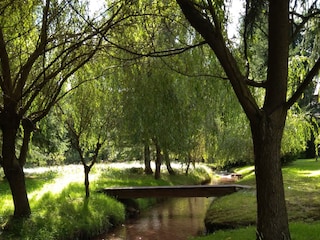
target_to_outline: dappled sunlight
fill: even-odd
[[[309,177],[315,177],[320,176],[320,170],[317,170],[313,171],[301,171],[301,174],[306,176]]]
[[[254,173],[254,166],[247,166],[249,167],[244,167],[239,169],[235,169],[235,172],[242,175],[246,175]]]
[[[302,177],[306,178],[306,182],[312,181],[312,179],[317,177],[320,176],[320,162],[317,162],[313,159],[299,159],[290,164],[290,165],[283,168],[283,172],[287,175],[288,180],[294,180],[298,177]]]
[[[310,171],[319,170],[320,168],[320,163],[319,161],[315,161],[315,159],[298,159],[289,164],[290,168],[290,169],[303,170]]]
[[[113,169],[119,169],[119,170],[135,168],[144,168],[144,163],[140,161],[131,161],[127,162],[117,162],[105,164],[97,164],[97,165],[100,169],[101,165],[103,168],[103,165]],[[177,170],[185,171],[186,166],[187,165],[180,162],[171,162],[171,167]],[[166,165],[164,164],[161,165],[161,170],[166,170]],[[155,169],[155,162],[151,162],[151,168]],[[202,167],[206,167],[205,165],[201,165]],[[196,166],[199,166],[199,164],[196,164]],[[209,169],[208,166],[207,168]]]
[[[40,189],[35,190],[28,193],[30,199],[34,198],[36,200],[40,199],[45,193],[49,192],[55,194],[62,192],[64,188],[65,188],[72,183],[84,181],[84,171],[82,165],[68,165],[64,166],[60,166],[44,167],[25,169],[26,175],[30,176],[34,175],[38,177],[40,173],[48,182],[43,185]],[[131,178],[130,172],[129,170],[134,168],[139,169],[143,172],[144,163],[137,161],[130,162],[101,164],[96,164],[92,169],[89,175],[90,182],[93,187],[99,182],[105,182],[104,185],[106,186],[119,185],[130,185],[130,182],[134,182],[135,185],[145,185],[145,180],[144,178],[138,181]],[[181,163],[172,163],[172,167],[177,170],[183,169]],[[144,176],[147,178],[153,178],[153,176]],[[50,173],[51,177],[45,176]],[[165,165],[163,165],[163,170],[165,170]],[[123,175],[127,175],[127,180]],[[56,176],[53,179],[52,175]]]
[[[49,168],[52,171],[56,171],[58,172],[58,176],[52,181],[46,184],[44,184],[42,188],[33,192],[29,193],[29,197],[31,198],[40,199],[45,193],[50,192],[54,194],[59,193],[71,183],[79,182],[83,182],[84,180],[84,173],[83,166],[81,165],[69,165],[65,166],[61,166],[52,168]],[[96,179],[97,175],[97,174],[92,173],[92,175],[90,172],[89,177],[90,181],[94,181]],[[32,170],[35,173],[40,173],[46,169],[44,168],[36,168]],[[47,170],[48,171],[48,167]]]

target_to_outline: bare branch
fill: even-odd
[[[216,78],[214,79],[230,80],[225,76],[216,75],[210,74],[200,73],[194,74],[190,74],[186,72],[174,67],[165,61],[165,59],[161,59],[162,61],[165,65],[167,67],[172,71],[184,76],[189,77],[196,78],[203,77]]]
[[[287,102],[286,105],[287,109],[288,109],[300,98],[304,91],[307,87],[312,81],[313,79],[318,73],[320,69],[320,58],[318,58],[318,59],[312,68],[308,73],[303,81],[296,91]]]
[[[133,55],[137,56],[137,58],[146,57],[166,57],[175,55],[180,54],[196,47],[206,44],[206,42],[204,41],[202,41],[193,45],[190,45],[185,47],[170,49],[165,50],[161,51],[155,51],[146,53],[142,53],[136,52],[120,45],[113,42],[106,38],[105,37],[105,41],[106,41],[117,48]]]
[[[47,115],[51,108],[57,103],[57,99],[61,91],[61,89],[64,84],[70,76],[71,76],[77,71],[91,59],[96,52],[97,51],[93,51],[83,60],[79,63],[64,76],[64,77],[59,83],[56,90],[54,91],[54,95],[49,99],[48,103],[45,108],[41,111],[32,114],[32,118],[34,122],[37,122]],[[24,111],[24,112],[29,108],[36,97],[39,93],[40,92],[35,92],[26,105],[26,106],[30,106],[27,109],[26,107],[20,111]],[[72,65],[73,60],[68,64]],[[43,84],[45,85],[47,83],[46,80]],[[43,85],[42,88],[44,87]]]
[[[1,26],[0,29],[0,57],[2,73],[0,81],[1,87],[4,93],[11,92],[12,87],[11,78],[10,66],[9,61],[9,57],[6,48],[6,44],[4,40],[3,32]]]
[[[204,18],[200,12],[194,5],[193,1],[189,0],[176,0],[183,12],[186,17],[190,23],[201,35],[203,37],[214,52],[217,57],[227,76],[228,77],[237,97],[249,119],[252,120],[260,115],[259,106],[258,106],[247,85],[244,77],[240,70],[234,57],[227,46],[222,32],[217,30],[208,19]]]
[[[21,67],[20,71],[17,75],[17,77],[14,88],[14,94],[16,101],[21,98],[22,92],[23,87],[24,87],[27,80],[30,72],[34,64],[40,55],[43,54],[47,43],[47,27],[48,21],[47,23],[48,14],[49,10],[50,0],[46,0],[46,5],[43,11],[42,21],[42,25],[40,35],[40,42],[38,46],[30,56],[25,64]]]
[[[266,81],[258,82],[255,81],[250,79],[245,79],[246,84],[253,87],[264,88],[266,88]]]
[[[308,14],[307,15],[303,15],[296,12],[293,12],[289,13],[293,16],[296,16],[303,20],[300,23],[296,24],[295,25],[294,20],[292,17],[291,21],[293,22],[291,22],[294,26],[294,27],[291,38],[291,42],[293,41],[305,26],[309,21],[315,17],[320,16],[320,9],[310,9]]]

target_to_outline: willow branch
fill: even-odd
[[[318,73],[320,69],[320,58],[318,58],[318,59],[312,68],[308,73],[303,81],[296,91],[287,102],[286,105],[287,109],[288,109],[300,98],[304,91],[307,87],[312,81],[313,79]]]

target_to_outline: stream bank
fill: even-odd
[[[207,209],[213,199],[214,198],[173,198],[157,204],[150,209],[141,212],[140,216],[137,218],[128,219],[124,224],[116,228],[109,233],[101,235],[94,240],[101,240],[105,239],[112,240],[131,240],[142,239],[149,240],[147,239],[158,240],[184,240],[192,236],[202,236],[206,234],[206,229],[203,221],[205,217]]]

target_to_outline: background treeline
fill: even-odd
[[[178,57],[174,56],[163,58],[142,58],[138,60],[123,61],[112,58],[97,58],[94,65],[89,64],[84,71],[80,70],[68,87],[76,86],[50,113],[47,117],[40,121],[33,135],[29,152],[27,164],[33,166],[79,163],[79,155],[72,143],[73,135],[68,126],[69,122],[78,122],[78,128],[89,133],[83,139],[86,143],[89,155],[93,153],[89,146],[94,144],[103,132],[106,143],[100,151],[99,161],[118,161],[141,160],[145,159],[145,147],[150,148],[151,160],[156,158],[156,141],[161,143],[161,152],[167,154],[171,160],[177,160],[187,163],[191,161],[204,161],[223,168],[250,163],[254,160],[249,126],[247,120],[227,82],[218,73],[211,73],[207,64],[201,62],[202,56],[207,54],[209,61],[215,61],[204,46],[185,53]],[[314,154],[312,138],[317,128],[317,122],[314,117],[310,103],[314,100],[312,85],[309,94],[289,112],[282,144],[282,154],[284,163],[305,154]],[[311,147],[311,153],[307,153],[308,143]],[[111,70],[107,67],[111,65],[115,66]],[[88,81],[79,86],[76,84]],[[185,62],[190,63],[186,67]],[[183,56],[183,61],[179,60]]]

